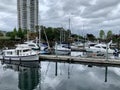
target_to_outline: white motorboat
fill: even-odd
[[[39,53],[42,54],[46,54],[50,53],[48,49],[48,48],[47,44],[42,43],[38,44],[40,43],[36,43],[33,41],[26,41],[28,42],[23,42],[26,44],[34,50],[37,51],[41,52]]]
[[[28,42],[24,42],[24,44],[27,44],[31,49],[36,50],[40,50],[40,49],[39,45],[35,43],[32,41],[26,41]]]
[[[10,60],[23,61],[32,61],[39,60],[39,52],[32,50],[31,47],[30,47],[26,44],[20,44],[16,45],[16,48],[15,49],[11,49],[3,50],[3,54],[1,55],[1,59],[6,60]]]
[[[98,52],[106,54],[107,52],[107,45],[105,44],[96,44],[96,45],[89,47],[85,47],[86,51],[90,51],[98,53],[100,53]],[[114,52],[115,51],[108,46],[108,54],[113,54]]]
[[[71,50],[68,44],[56,44],[54,48],[55,50],[55,54],[66,55],[71,53]]]
[[[72,50],[82,48],[84,47],[84,44],[81,42],[75,42],[71,44],[71,49],[74,49]]]

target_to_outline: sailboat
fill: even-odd
[[[69,55],[71,52],[70,46],[68,44],[62,43],[58,44],[56,43],[54,48],[55,50],[55,54],[65,55]]]
[[[62,43],[61,36],[61,31],[60,34],[60,41],[59,45],[56,41],[55,44],[54,48],[55,54],[64,55],[69,55],[71,53],[71,49],[69,44],[67,43]]]
[[[33,49],[31,50],[38,51],[39,51],[40,54],[46,54],[50,53],[48,49],[49,49],[49,44],[47,39],[47,45],[46,43],[41,43],[41,32],[39,27],[39,39],[37,36],[35,40],[28,40],[25,42],[23,43],[26,44],[30,47]],[[48,38],[47,37],[45,31],[44,31],[46,39]]]
[[[30,41],[24,42],[24,44],[27,44],[30,48],[31,46],[32,50],[37,51],[41,54],[48,54],[49,53],[48,50],[48,45],[44,43],[40,43],[36,41],[38,40],[32,40]]]
[[[50,47],[46,33],[44,29],[43,29],[45,36],[45,37],[47,41],[47,43],[42,43],[41,40],[41,31],[39,27],[39,38],[37,44],[39,45],[40,49],[40,54],[49,54],[51,49],[50,48]]]

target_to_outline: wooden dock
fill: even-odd
[[[40,61],[44,61],[48,60],[46,61],[60,62],[76,63],[77,63],[81,64],[79,63],[84,64],[82,63],[87,64],[91,65],[90,64],[92,65],[93,64],[99,65],[110,66],[120,67],[120,60],[114,59],[107,59],[93,58],[85,58],[81,57],[69,56],[63,56],[49,55],[40,55]]]

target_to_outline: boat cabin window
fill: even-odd
[[[31,51],[29,49],[25,49],[25,50],[22,51],[24,52]]]
[[[18,56],[21,52],[21,50],[17,50],[17,54]]]
[[[31,44],[28,45],[31,47],[35,47],[35,45]]]
[[[12,51],[10,51],[6,53],[9,55],[12,55]]]
[[[97,44],[91,44],[88,46],[95,46]]]
[[[103,46],[102,48],[106,49],[107,48]]]
[[[100,46],[95,46],[96,48],[100,48]]]

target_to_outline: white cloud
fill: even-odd
[[[86,32],[91,33],[98,33],[98,32],[101,28],[107,30],[113,30],[114,33],[118,32],[119,28],[120,19],[120,0],[39,0],[39,11],[40,9],[39,18],[39,23],[42,25],[54,27],[63,26],[64,28],[68,28],[68,20],[70,15],[71,21],[71,28],[73,33],[80,31],[81,34],[81,32],[83,27],[82,27],[84,24]],[[0,0],[1,1],[0,6],[0,29],[5,30],[11,30],[15,27],[17,27],[17,0],[9,0],[11,1],[5,0]]]

